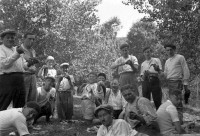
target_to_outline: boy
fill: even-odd
[[[55,92],[56,92],[55,88],[52,88],[53,85],[55,81],[56,80],[52,77],[46,77],[45,80],[45,82],[43,86],[42,87],[38,87],[37,90],[38,91],[37,98],[37,102],[41,108],[41,112],[36,117],[34,121],[35,124],[38,118],[39,119],[40,117],[45,115],[46,117],[46,121],[48,122],[50,121],[50,117],[53,113],[53,104],[55,100]]]

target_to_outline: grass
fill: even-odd
[[[92,133],[90,133],[86,131],[88,127],[92,127],[92,125],[88,125],[87,123],[82,123],[82,122],[76,123],[62,124],[56,119],[52,119],[51,123],[47,124],[45,121],[45,118],[42,118],[38,120],[38,124],[42,129],[39,131],[32,131],[32,135],[35,136],[96,136],[96,134]],[[192,101],[193,98],[194,100],[195,94],[196,93],[192,92],[190,101],[192,105],[188,105],[184,107],[185,114],[186,113],[188,113],[186,118],[194,118],[190,120],[192,120],[197,117],[200,116],[200,112],[199,108],[194,108],[193,106],[195,102]],[[80,106],[81,101],[80,98],[75,97],[74,100],[74,115],[73,119],[76,120],[81,120],[83,121],[81,111],[81,104]],[[196,125],[198,125],[191,131],[189,132],[196,133],[200,133],[200,125],[199,118],[197,123],[196,121]],[[163,89],[165,91],[166,91],[164,87]],[[188,121],[191,122],[193,121]]]
[[[92,125],[89,125],[85,122],[74,123],[62,124],[56,119],[51,119],[51,123],[48,123],[48,125],[45,121],[45,118],[41,117],[43,118],[39,119],[37,125],[42,128],[40,131],[31,131],[32,135],[37,136],[96,136],[96,134],[92,133],[90,133],[86,131],[88,127],[92,127]],[[76,120],[81,120],[83,121],[82,117],[80,104],[81,102],[80,98],[76,98],[75,96],[74,101],[74,115],[73,119]]]

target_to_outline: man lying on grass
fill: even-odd
[[[104,104],[106,105],[100,105],[100,106],[96,108],[95,113],[96,116],[98,117],[102,124],[99,129],[97,135],[98,136],[148,136],[148,135],[140,133],[139,133],[135,130],[131,128],[131,127],[125,120],[119,119],[113,119],[113,110],[112,106],[108,105]]]
[[[40,109],[39,105],[35,102],[29,102],[22,108],[13,108],[8,110],[0,111],[0,136],[8,136],[10,132],[17,131],[17,133],[16,134],[20,136],[27,136],[30,134],[28,130],[28,126],[26,125],[32,124],[34,118],[39,112],[40,114]]]

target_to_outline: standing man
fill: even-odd
[[[37,94],[36,81],[36,77],[35,72],[36,74],[36,68],[34,64],[33,66],[29,67],[24,73],[24,81],[26,93],[26,102],[31,101],[36,101]],[[32,33],[29,32],[24,34],[24,42],[22,46],[24,50],[24,52],[23,56],[25,60],[29,60],[31,58],[36,57],[36,53],[34,49],[33,48],[34,43],[35,39],[35,35]]]
[[[162,68],[160,60],[157,58],[152,58],[152,51],[150,47],[147,47],[143,49],[143,53],[145,57],[146,60],[141,64],[141,75],[140,73],[142,80],[142,91],[143,97],[144,97],[150,100],[151,98],[151,93],[152,95],[156,109],[158,109],[161,104],[162,98],[162,92],[160,84],[160,81],[158,77],[159,73],[160,72]]]
[[[169,58],[167,60],[165,64],[164,74],[167,80],[169,90],[178,90],[182,92],[183,87],[185,91],[185,94],[190,93],[190,91],[188,88],[188,81],[190,76],[190,72],[188,66],[184,57],[185,56],[179,55],[181,54],[176,54],[176,46],[172,44],[166,44],[165,46],[166,52]],[[182,113],[183,107],[182,103],[177,107],[178,113],[179,111],[180,120],[182,123]]]
[[[118,73],[120,76],[119,80],[120,86],[121,87],[125,85],[130,84],[135,87],[133,88],[138,91],[136,75],[134,74],[137,72],[138,68],[138,61],[136,57],[132,55],[129,55],[129,45],[127,44],[122,44],[120,47],[121,54],[122,56],[115,61],[112,65],[111,68],[114,69],[118,69]]]
[[[23,48],[19,46],[15,47],[16,46],[15,41],[16,43],[16,32],[13,30],[4,30],[0,35],[1,38],[3,43],[0,47],[0,111],[2,110],[6,110],[12,100],[13,102],[13,107],[15,108],[19,108],[24,106],[25,104],[25,91],[23,75],[24,69],[26,69],[34,64],[35,64],[35,60],[26,62],[25,61],[21,56],[24,52]]]
[[[61,71],[60,75],[57,76],[56,92],[57,92],[56,98],[58,117],[60,120],[62,122],[66,120],[71,120],[73,115],[73,99],[74,81],[75,81],[73,76],[68,74],[69,63],[63,63],[60,65]]]

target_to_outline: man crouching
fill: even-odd
[[[10,133],[16,131],[17,133],[17,135],[23,136],[27,136],[30,134],[28,130],[28,126],[26,125],[31,124],[31,123],[37,114],[40,113],[40,109],[39,105],[35,102],[31,102],[30,100],[23,108],[13,108],[8,110],[0,111],[0,136],[8,136],[9,134]]]

